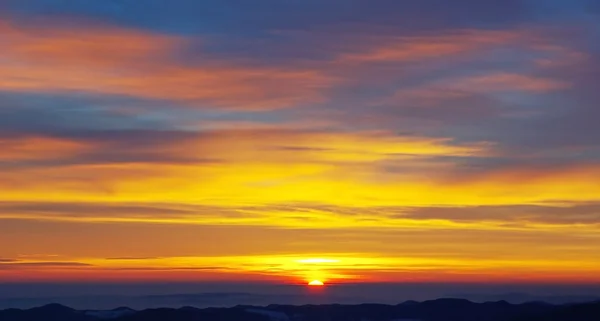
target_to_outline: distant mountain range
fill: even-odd
[[[251,306],[239,306],[228,308],[210,308],[200,309],[192,307],[149,309],[137,311],[126,307],[109,310],[77,310],[58,304],[52,304],[24,310],[18,309],[0,310],[0,321],[181,321],[600,321],[600,301],[587,303],[556,305],[539,302],[533,302],[521,304],[511,304],[505,301],[477,303],[462,299],[438,299],[423,302],[409,301],[396,305],[369,304],[351,305],[305,305],[301,306],[279,305],[271,305],[263,307]]]

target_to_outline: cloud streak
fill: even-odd
[[[0,262],[0,270],[11,270],[34,269],[45,269],[50,268],[63,269],[78,268],[84,267],[88,267],[92,266],[89,264],[78,262],[25,262],[17,261],[15,262]]]
[[[41,31],[34,28],[25,28],[8,21],[0,21],[0,30],[7,39],[2,55],[2,66],[0,88],[16,92],[83,92],[130,96],[173,101],[198,106],[205,104],[243,109],[262,109],[283,108],[302,103],[314,103],[323,99],[320,91],[334,80],[322,74],[317,70],[258,68],[206,58],[194,64],[186,65],[169,58],[186,47],[186,39],[111,27],[97,27],[83,31],[59,28]]]

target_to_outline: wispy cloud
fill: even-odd
[[[526,37],[525,33],[506,31],[464,30],[457,30],[456,32],[441,35],[437,34],[420,36],[392,37],[382,38],[386,40],[379,45],[371,47],[363,48],[362,52],[348,53],[340,56],[339,61],[343,63],[373,63],[416,62],[462,55],[466,54],[473,55],[480,53],[500,45],[504,45],[516,42]]]
[[[160,257],[112,257],[110,258],[106,258],[106,260],[123,260],[127,261],[132,260],[130,261],[141,260],[149,260],[160,259]]]
[[[33,269],[37,269],[39,268],[44,269],[48,268],[67,269],[72,268],[87,267],[91,266],[90,264],[78,262],[29,262],[18,261],[14,262],[0,262],[0,270],[10,270]]]
[[[5,20],[0,22],[0,30],[7,39],[1,56],[2,66],[0,88],[4,90],[28,92],[53,92],[74,93],[81,92],[130,96],[173,101],[196,106],[209,105],[242,109],[270,109],[284,108],[303,103],[314,103],[323,99],[321,91],[332,83],[333,79],[316,70],[292,68],[256,67],[206,57],[196,62],[188,64],[175,60],[174,56],[185,48],[192,39],[111,27],[95,27],[85,30],[68,29],[59,27],[41,30],[34,27],[25,27]]]
[[[502,73],[494,74],[480,76],[476,76],[464,79],[458,79],[447,85],[451,88],[462,90],[471,91],[495,92],[508,91],[517,91],[542,92],[553,91],[567,88],[571,85],[562,81],[545,78],[539,78],[516,74]]]

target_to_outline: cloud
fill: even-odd
[[[81,268],[90,267],[93,265],[79,262],[27,262],[19,261],[17,262],[0,262],[0,270],[11,270],[34,269],[44,269],[53,268],[60,269]]]
[[[0,154],[0,161],[13,160],[13,161],[36,160],[69,156],[73,156],[86,150],[85,144],[58,138],[46,137],[23,137],[19,139],[0,139],[0,147],[2,151]]]
[[[65,220],[97,221],[134,222],[138,221],[175,222],[188,219],[205,217],[210,218],[222,218],[229,217],[233,219],[244,215],[234,209],[211,206],[184,204],[153,204],[149,203],[135,204],[118,204],[75,202],[22,202],[0,202],[0,216],[5,218]],[[143,258],[110,258],[114,260],[137,260]]]
[[[273,280],[284,281],[318,278],[314,273],[322,273],[321,277],[336,279],[359,274],[362,280],[382,281],[395,280],[389,273],[409,273],[417,278],[425,277],[443,281],[445,275],[437,273],[442,270],[451,274],[476,273],[487,276],[511,272],[508,275],[541,271],[530,280],[540,280],[553,273],[590,273],[597,265],[597,260],[585,254],[593,252],[598,245],[597,231],[588,226],[543,226],[532,228],[496,225],[495,229],[480,222],[470,225],[446,225],[443,220],[433,219],[430,224],[395,226],[374,225],[320,230],[313,228],[279,230],[271,228],[235,227],[221,223],[217,226],[195,225],[155,225],[137,224],[133,228],[117,224],[86,224],[35,222],[22,226],[27,230],[43,229],[47,233],[42,237],[27,237],[22,234],[23,245],[43,249],[58,249],[73,261],[91,264],[90,268],[72,269],[71,279],[83,280],[92,277],[96,280],[212,280]],[[95,256],[90,258],[90,253],[104,254],[108,253],[123,254],[129,253],[157,254],[157,259],[114,261]],[[307,266],[301,262],[313,258],[325,258],[338,263]],[[94,239],[111,232],[112,238],[100,244],[90,244]],[[37,274],[38,279],[57,277],[51,270],[46,269]],[[60,233],[68,227],[76,227],[69,236]],[[60,246],[73,242],[73,235],[79,241],[75,246]],[[10,222],[3,222],[2,227],[15,228]],[[219,248],[205,245],[219,243]],[[50,235],[57,235],[44,243]],[[218,271],[211,268],[227,267]],[[144,244],[135,243],[144,238]],[[34,239],[44,244],[36,245]],[[56,273],[65,271],[57,268]]]
[[[41,30],[35,27],[26,28],[3,19],[0,23],[0,30],[7,39],[1,56],[2,60],[0,89],[16,92],[89,93],[119,95],[172,101],[195,106],[209,105],[242,109],[273,109],[284,108],[303,103],[314,103],[323,100],[321,91],[332,83],[333,79],[315,70],[289,68],[285,69],[265,67],[260,68],[212,59],[207,57],[191,64],[184,64],[173,59],[177,52],[183,50],[189,41],[183,38],[114,27],[92,27],[82,30],[56,27]]]
[[[492,229],[535,228],[542,229],[546,226],[584,225],[593,229],[600,228],[600,206],[593,202],[568,202],[562,201],[555,204],[462,205],[458,202],[447,206],[370,206],[333,205],[325,203],[304,203],[249,205],[235,205],[207,206],[183,204],[105,204],[83,203],[52,203],[30,202],[26,203],[6,202],[0,203],[0,219],[40,220],[89,223],[100,222],[181,224],[197,225],[218,224],[257,226],[269,226],[279,228],[303,227],[312,228],[384,227],[419,228],[425,226],[432,229]],[[126,261],[158,260],[163,257],[134,257],[112,257],[105,260]],[[272,217],[279,218],[276,222],[272,221]]]
[[[331,203],[336,206],[360,202],[360,206],[494,205],[548,202],[552,200],[596,201],[598,189],[593,178],[598,170],[597,164],[575,159],[565,163],[540,165],[540,159],[522,160],[511,157],[508,165],[502,163],[502,158],[494,158],[494,146],[486,144],[456,144],[448,139],[397,135],[388,131],[347,132],[271,129],[245,130],[215,130],[202,133],[174,131],[169,132],[145,131],[81,132],[61,137],[86,146],[87,152],[74,155],[65,154],[51,160],[43,159],[38,162],[20,160],[17,164],[1,164],[8,169],[0,174],[2,184],[8,188],[3,199],[22,203],[15,208],[35,216],[64,212],[74,217],[106,211],[107,216],[117,217],[125,212],[148,220],[161,216],[171,219],[214,211],[215,216],[235,217],[238,222],[252,222],[253,218],[243,219],[241,214],[214,208],[230,203],[269,205],[293,202]],[[174,200],[181,204],[190,203],[189,207],[153,207],[158,203],[168,204]],[[48,205],[37,213],[34,206],[23,203],[34,201]],[[129,204],[105,210],[102,203]],[[81,210],[78,203],[88,203]],[[111,157],[106,157],[106,151],[111,151]],[[192,204],[202,204],[209,207],[199,207]],[[152,208],[144,208],[150,202]]]
[[[507,223],[527,224],[532,223],[554,224],[595,225],[600,226],[600,204],[596,203],[576,203],[567,205],[517,205],[495,206],[450,207],[437,207],[409,208],[402,211],[401,217],[416,219],[435,219],[455,221],[469,221],[473,222],[492,221]]]
[[[71,155],[58,150],[51,153],[53,144],[38,146],[45,154],[37,159],[27,159],[6,155],[0,166],[8,170],[1,172],[1,185],[10,186],[12,191],[4,195],[5,200],[31,201],[31,191],[46,191],[35,195],[34,199],[58,202],[71,200],[74,193],[92,202],[105,202],[116,196],[132,203],[144,202],[151,195],[161,201],[175,193],[183,197],[182,190],[195,191],[197,197],[212,199],[218,194],[235,194],[253,203],[264,197],[287,201],[291,195],[299,195],[306,199],[315,200],[324,190],[319,189],[309,192],[314,184],[326,184],[331,195],[348,183],[358,194],[360,185],[367,183],[360,190],[368,189],[380,182],[403,176],[405,180],[414,180],[428,170],[449,165],[437,158],[452,155],[459,157],[479,157],[487,155],[489,147],[485,144],[458,145],[445,138],[399,135],[385,131],[345,132],[318,130],[291,130],[275,129],[214,130],[204,132],[168,131],[82,131],[50,136],[55,140],[68,142],[84,148]],[[288,194],[275,193],[269,196],[268,190],[287,187],[295,190],[307,188],[305,192]],[[388,167],[402,163],[394,168],[396,175],[388,175]]]
[[[203,271],[221,271],[236,270],[232,267],[218,266],[204,266],[192,267],[186,266],[176,267],[170,266],[172,267],[149,267],[144,266],[140,267],[119,267],[106,269],[113,271],[138,271],[142,272],[147,271]]]
[[[454,80],[448,87],[466,91],[480,91],[487,92],[510,91],[541,92],[545,92],[558,90],[567,88],[571,85],[562,81],[550,79],[533,77],[518,74],[500,73],[487,75],[470,77],[470,78]]]
[[[467,54],[471,55],[477,52],[481,52],[497,46],[504,45],[516,42],[525,35],[516,32],[506,31],[480,30],[457,30],[453,33],[448,31],[448,34],[421,36],[395,37],[388,38],[378,46],[368,47],[361,52],[342,54],[339,58],[339,63],[408,62],[412,62],[456,56]]]
[[[208,49],[190,53],[192,46],[209,47],[197,38],[115,27],[85,24],[82,30],[54,24],[52,28],[42,29],[37,23],[27,28],[5,19],[0,26],[9,39],[7,48],[1,53],[4,59],[0,89],[16,92],[39,93],[81,93],[110,95],[162,101],[203,108],[227,108],[253,110],[269,110],[320,104],[326,102],[334,88],[342,88],[356,81],[356,75],[373,73],[362,66],[380,62],[397,63],[427,62],[434,59],[446,61],[449,56],[466,61],[495,48],[511,45],[527,46],[523,43],[536,35],[523,31],[502,31],[455,28],[436,34],[375,37],[376,41],[360,35],[345,42],[356,45],[330,49],[330,59],[310,62],[299,60],[282,65],[263,63],[258,59],[238,58],[215,54]],[[548,79],[543,85],[539,79],[535,90],[558,86],[558,82],[551,83]],[[506,83],[518,77],[494,80]],[[523,85],[529,80],[520,76],[519,80]],[[385,71],[376,73],[383,77]],[[371,81],[371,76],[361,78]]]
[[[539,117],[532,117],[518,121],[507,122],[499,122],[490,128],[495,132],[506,132],[500,138],[509,151],[515,151],[523,153],[538,153],[542,155],[575,155],[583,153],[591,159],[597,159],[598,143],[600,132],[592,120],[599,115],[595,103],[600,96],[593,85],[598,79],[597,72],[600,68],[600,55],[587,55],[587,56],[574,65],[559,66],[548,71],[551,75],[557,75],[569,81],[572,85],[569,89],[564,92],[562,97],[548,103],[546,107],[550,110]]]
[[[106,258],[106,260],[150,260],[159,259],[162,257],[113,257],[109,258]]]
[[[398,135],[385,131],[366,131],[353,133],[310,129],[260,128],[241,129],[218,129],[201,132],[183,131],[136,130],[88,131],[75,131],[45,136],[18,136],[13,134],[4,140],[5,149],[0,154],[0,160],[8,162],[5,166],[18,161],[18,168],[50,168],[55,166],[82,165],[99,165],[136,163],[151,164],[209,165],[246,162],[279,163],[285,162],[323,164],[368,163],[388,158],[401,157],[446,156],[453,155],[457,156],[482,155],[486,153],[487,146],[481,143],[462,146],[453,144],[451,140],[445,138]]]

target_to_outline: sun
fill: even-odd
[[[324,283],[322,281],[318,280],[314,280],[310,282],[307,284],[310,286],[324,286]]]

